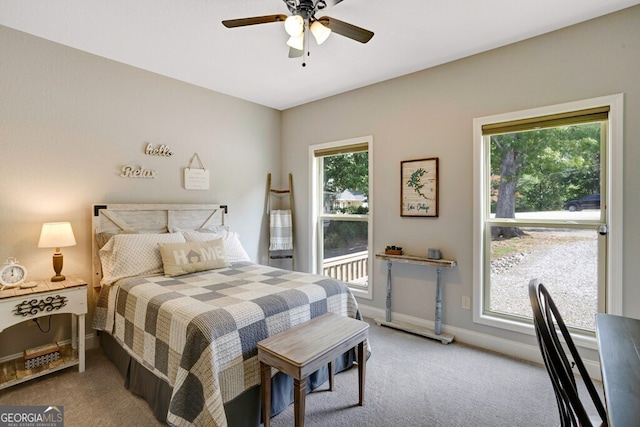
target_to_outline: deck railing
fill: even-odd
[[[346,282],[364,284],[368,281],[368,251],[359,252],[325,259],[323,262],[323,275],[331,277]]]

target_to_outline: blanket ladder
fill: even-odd
[[[272,260],[291,260],[291,270],[294,270],[294,214],[293,181],[292,174],[289,172],[288,181],[288,189],[272,189],[272,177],[270,172],[268,175],[268,191],[267,212],[269,221],[268,258],[268,264],[271,265]],[[278,206],[288,203],[288,209],[271,209],[272,199],[281,200]]]

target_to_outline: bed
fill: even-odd
[[[126,388],[147,400],[158,419],[171,425],[242,426],[260,426],[259,365],[257,359],[257,342],[327,312],[361,319],[356,300],[345,283],[322,276],[290,271],[252,263],[241,244],[238,235],[225,224],[226,206],[209,204],[190,205],[110,204],[93,206],[93,286],[100,288],[92,327],[99,331],[102,348],[124,377]],[[293,381],[283,373],[272,375],[272,416],[285,409],[293,400]],[[336,371],[348,370],[355,363],[355,354],[352,349],[336,360]],[[308,379],[308,391],[315,389],[328,379],[326,366]]]

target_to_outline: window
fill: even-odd
[[[371,210],[372,138],[368,137],[317,145],[310,147],[312,193],[313,203],[311,251],[312,255],[311,265],[314,272],[335,278],[347,282],[352,290],[359,296],[371,297],[371,287],[369,281],[372,252],[372,214]]]
[[[540,279],[550,291],[563,314],[566,323],[586,337],[592,337],[595,329],[594,316],[597,312],[619,313],[621,309],[621,263],[613,254],[621,254],[621,122],[622,96],[614,96],[474,120],[475,149],[474,254],[474,321],[513,330],[531,332],[531,311],[528,293],[528,282],[534,278]],[[612,236],[607,230],[617,230]]]

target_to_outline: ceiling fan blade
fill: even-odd
[[[329,6],[334,6],[339,3],[343,1],[344,0],[325,0],[325,3]]]
[[[289,49],[289,53],[288,57],[291,58],[298,58],[303,56],[304,52],[305,51],[301,50],[295,49],[290,47]]]
[[[366,43],[373,37],[374,33],[365,29],[327,16],[324,16],[318,19],[318,21],[336,33],[362,43]]]
[[[277,22],[284,22],[288,16],[279,14],[277,15],[272,15],[243,18],[238,19],[226,20],[222,21],[223,25],[228,28],[233,28],[252,25],[268,23]]]

